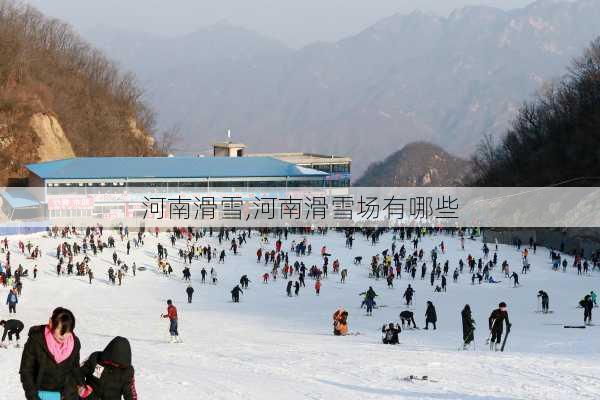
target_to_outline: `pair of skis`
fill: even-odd
[[[411,382],[418,381],[426,381],[436,383],[440,381],[429,379],[429,377],[425,375],[423,376],[410,375],[402,379],[405,381]]]

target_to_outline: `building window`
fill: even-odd
[[[336,164],[332,165],[332,172],[337,173],[347,173],[350,171],[349,166],[349,164]]]

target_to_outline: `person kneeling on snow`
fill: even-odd
[[[134,369],[131,364],[132,355],[129,341],[123,337],[117,336],[109,343],[103,351],[98,351],[91,354],[81,367],[81,371],[85,377],[86,383],[86,388],[80,392],[80,397],[87,400],[121,400],[122,398],[126,400],[137,400],[137,394],[135,386]]]
[[[382,330],[383,336],[382,340],[383,344],[393,344],[391,345],[399,344],[399,334],[402,330],[398,324],[389,323],[389,325],[383,325]]]
[[[348,312],[344,310],[341,306],[333,315],[334,335],[338,336],[342,336],[348,334],[348,327],[347,322]]]

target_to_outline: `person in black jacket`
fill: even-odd
[[[542,312],[547,313],[549,312],[549,295],[544,291],[539,289],[537,297],[542,299],[541,300]]]
[[[235,303],[239,303],[240,292],[241,293],[243,294],[243,292],[239,285],[237,285],[232,289],[231,293],[232,297],[232,301]]]
[[[12,343],[12,336],[15,335],[16,341],[16,347],[19,347],[20,333],[24,328],[24,324],[21,321],[13,319],[8,320],[0,320],[0,326],[4,328],[0,345],[0,347],[6,347],[5,340],[8,334],[9,344]]]
[[[414,319],[414,313],[410,311],[406,310],[401,312],[399,316],[400,316],[401,321],[403,329],[405,325],[406,322],[408,327],[409,328],[410,328],[412,323],[413,328],[417,328],[416,323]]]
[[[188,298],[188,303],[192,303],[192,298],[194,291],[194,290],[190,283],[186,289],[186,291]]]
[[[121,400],[122,398],[126,400],[137,400],[137,392],[135,386],[134,369],[131,364],[132,355],[129,341],[123,337],[117,336],[108,344],[104,350],[92,353],[82,366],[81,371],[85,378],[87,386],[81,397],[87,400]]]
[[[402,330],[398,324],[389,323],[389,325],[383,325],[382,330],[383,337],[382,340],[383,344],[393,344],[391,345],[399,344],[399,334]]]
[[[468,345],[474,340],[475,323],[472,317],[470,306],[466,304],[461,313],[462,320],[463,334],[463,349],[467,349]]]
[[[436,330],[436,326],[437,318],[435,307],[433,305],[431,301],[427,301],[427,307],[425,315],[426,319],[426,327],[423,329],[428,329],[429,322],[433,324],[433,329]]]
[[[582,301],[581,300],[581,304],[584,309],[584,324],[589,325],[591,325],[592,317],[592,311],[594,307],[593,301],[591,295],[586,295]]]
[[[84,379],[80,371],[80,342],[73,332],[75,327],[75,318],[71,311],[60,307],[55,309],[47,325],[34,326],[30,330],[22,355],[19,372],[26,400],[38,400],[38,391],[60,392],[61,400],[78,400],[78,388],[83,388]]]
[[[490,349],[493,350],[498,350],[502,338],[503,330],[503,323],[506,322],[507,332],[509,332],[511,326],[508,315],[507,306],[505,302],[501,302],[498,309],[494,310],[491,314],[489,318],[489,328],[491,332]]]

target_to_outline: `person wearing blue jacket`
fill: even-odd
[[[12,288],[9,293],[7,297],[6,303],[8,306],[9,310],[9,314],[12,313],[16,313],[16,304],[18,304],[18,297],[15,289],[13,288]]]

